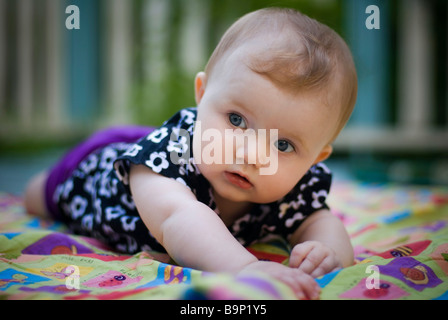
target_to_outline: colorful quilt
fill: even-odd
[[[238,276],[216,273],[208,273],[177,266],[166,255],[154,252],[143,252],[133,255],[122,255],[109,250],[93,239],[68,234],[62,225],[28,216],[25,212],[20,197],[0,193],[0,299],[63,299],[68,300],[91,299],[288,299],[294,299],[292,292],[286,285],[260,274]],[[389,185],[385,184],[366,184],[355,182],[339,182],[334,187],[329,201],[334,214],[342,219],[351,237],[356,256],[354,265],[316,279],[322,288],[321,299],[357,299],[380,300],[407,299],[448,299],[448,188]],[[261,259],[287,263],[288,250],[282,241],[273,241],[267,244],[256,244],[249,249]]]

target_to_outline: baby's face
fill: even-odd
[[[211,184],[215,192],[229,201],[261,203],[267,203],[279,200],[293,188],[314,163],[321,161],[330,155],[332,148],[328,144],[336,128],[336,113],[325,104],[332,99],[326,94],[318,94],[311,92],[290,93],[276,86],[269,79],[250,70],[243,61],[248,54],[243,50],[230,55],[226,61],[215,66],[213,78],[207,81],[204,73],[198,75],[203,84],[197,87],[198,119],[201,131],[195,130],[194,142],[201,140],[201,146],[193,151],[199,169]],[[249,130],[254,133],[255,139],[229,139],[238,132],[245,132]],[[213,163],[203,158],[211,155],[215,156]],[[270,137],[270,131],[277,129],[278,136]],[[256,141],[256,146],[250,146],[247,140]],[[263,168],[270,174],[259,174]],[[204,136],[206,132],[211,133],[212,138]],[[220,156],[216,157],[220,145]],[[266,142],[262,141],[263,136],[267,137]],[[273,166],[273,160],[279,161]],[[270,165],[272,170],[266,170]]]

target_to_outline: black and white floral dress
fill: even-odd
[[[146,166],[157,173],[177,181],[189,187],[199,201],[207,205],[218,214],[210,184],[199,171],[193,160],[191,149],[193,138],[193,131],[197,112],[196,108],[187,108],[179,111],[159,128],[134,143],[112,143],[95,151],[84,158],[66,181],[58,185],[54,194],[54,198],[62,214],[64,222],[76,233],[95,237],[119,251],[133,253],[145,250],[165,251],[150,233],[142,221],[132,198],[129,186],[129,172],[131,164],[138,164]],[[331,173],[324,164],[320,163],[311,167],[298,184],[283,198],[273,203],[253,205],[250,211],[232,224],[228,229],[242,245],[247,246],[255,242],[275,236],[280,236],[287,239],[309,215],[316,211],[327,207],[325,201],[331,185]],[[178,161],[171,161],[170,156],[174,152],[179,156]]]

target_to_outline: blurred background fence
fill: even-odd
[[[283,1],[255,0],[0,0],[0,150],[3,154],[16,150],[29,150],[48,145],[72,143],[103,126],[129,123],[159,125],[178,109],[194,105],[193,80],[196,73],[202,70],[224,31],[241,15],[262,7],[281,6],[296,8],[333,28],[345,38],[353,52],[359,75],[359,93],[356,109],[347,127],[335,143],[335,155],[342,157],[366,179],[371,173],[379,180],[381,174],[400,180],[412,179],[419,182],[448,183],[448,0],[298,0]],[[366,21],[370,15],[365,9],[370,5],[376,5],[379,10],[379,29],[367,29]],[[71,4],[79,7],[79,29],[68,29],[65,24],[74,12],[66,11]]]

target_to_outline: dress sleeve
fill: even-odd
[[[193,110],[183,109],[160,127],[141,139],[131,146],[117,158],[114,164],[115,171],[120,181],[127,187],[129,187],[129,175],[131,164],[144,165],[156,173],[176,180],[188,186],[187,180],[190,173],[196,170],[192,163],[191,146],[191,138],[195,113]]]
[[[306,218],[316,211],[323,209],[328,209],[326,201],[331,186],[332,174],[325,164],[319,163],[310,168],[310,169],[290,193],[289,193],[281,200],[276,203],[277,207],[275,211],[277,212],[277,232],[286,239],[290,237]]]

